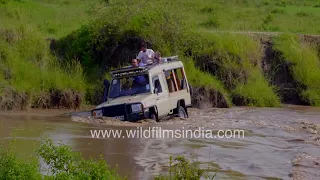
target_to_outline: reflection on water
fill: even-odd
[[[35,151],[33,146],[39,146],[40,137],[48,135],[56,141],[70,144],[74,150],[82,153],[85,158],[102,156],[113,169],[118,165],[118,173],[123,176],[127,176],[131,179],[148,179],[162,172],[167,164],[170,156],[183,155],[200,162],[201,167],[212,173],[219,169],[216,179],[291,179],[291,177],[298,177],[316,179],[320,177],[319,160],[320,155],[319,142],[320,129],[317,129],[320,122],[320,109],[291,106],[282,109],[272,108],[243,108],[199,110],[191,109],[191,118],[187,120],[174,120],[153,124],[149,126],[160,126],[164,129],[178,129],[184,127],[194,128],[203,126],[216,132],[220,129],[240,129],[245,131],[245,138],[201,139],[142,139],[136,138],[130,139],[126,138],[114,139],[96,139],[91,137],[90,130],[97,129],[137,129],[133,127],[73,122],[70,116],[59,116],[51,111],[43,111],[42,115],[17,113],[0,114],[0,140],[7,143],[13,137],[17,138],[16,151],[31,154]]]

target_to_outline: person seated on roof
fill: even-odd
[[[154,54],[155,54],[153,50],[152,49],[148,49],[144,43],[143,42],[140,46],[140,51],[137,57],[136,58],[141,60],[143,64],[152,64],[154,60]]]
[[[162,62],[161,58],[161,54],[158,50],[155,54],[154,59],[154,63],[157,64],[161,64]]]
[[[136,59],[132,59],[131,64],[130,68],[131,67],[142,67],[146,65],[140,61],[142,60]]]
[[[137,59],[138,63],[138,66],[141,67],[145,66],[147,65],[143,63],[142,64],[141,59]]]
[[[133,80],[134,87],[138,87],[140,90],[141,88],[145,83],[146,81],[146,78],[142,75],[137,75],[139,76],[135,76],[134,75]],[[131,67],[145,66],[146,65],[140,62],[140,64],[138,60],[139,59],[133,59],[131,63],[132,63]]]

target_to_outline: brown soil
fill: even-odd
[[[0,95],[0,111],[17,110],[25,110],[28,108],[41,108],[48,109],[57,108],[76,109],[80,108],[83,99],[83,95],[77,92],[68,89],[63,91],[57,90],[43,91],[37,94],[30,95],[30,94],[16,92],[13,88],[4,88],[3,92],[1,97]]]
[[[193,106],[201,109],[202,108],[210,108],[215,107],[224,108],[228,108],[229,106],[227,102],[221,93],[213,89],[209,89],[204,87],[193,87],[192,91],[192,104]]]
[[[28,105],[29,100],[29,96],[27,94],[23,93],[19,93],[14,90],[14,89],[6,87],[7,88],[4,88],[1,95],[0,96],[0,110],[4,111],[16,109],[16,110],[20,110],[25,109]]]

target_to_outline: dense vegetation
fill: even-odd
[[[100,103],[103,89],[102,80],[107,77],[110,69],[118,67],[128,63],[131,58],[135,57],[139,50],[139,42],[146,41],[153,50],[161,51],[162,56],[179,55],[186,65],[188,78],[195,88],[205,88],[202,92],[223,99],[222,103],[212,104],[222,107],[228,107],[232,105],[279,106],[283,100],[282,94],[277,93],[283,85],[272,82],[272,74],[266,74],[261,61],[266,55],[262,40],[242,32],[249,31],[276,31],[290,33],[319,33],[320,5],[317,0],[290,1],[262,0],[250,1],[246,0],[216,1],[199,0],[195,1],[178,1],[162,0],[157,2],[132,0],[129,4],[126,0],[111,1],[53,0],[1,0],[0,5],[0,109],[11,109],[31,107],[60,107],[75,108],[84,103],[95,104]],[[274,45],[273,49],[285,62],[292,62],[288,76],[292,76],[299,84],[296,88],[304,102],[311,105],[319,105],[319,86],[314,79],[319,78],[319,47],[308,41],[294,38],[294,42],[287,38],[276,37],[270,40]]]
[[[49,180],[54,179],[67,180],[71,179],[75,180],[86,179],[115,180],[128,179],[125,177],[121,177],[117,174],[116,169],[111,169],[102,157],[99,159],[84,159],[80,153],[72,151],[71,147],[65,144],[55,144],[52,139],[44,138],[40,147],[36,151],[37,156],[25,157],[18,157],[14,151],[14,141],[10,142],[10,146],[6,147],[2,145],[0,147],[0,179],[6,179],[37,180],[44,179]],[[212,179],[215,175],[207,175],[204,170],[201,170],[198,165],[190,161],[183,157],[178,156],[174,159],[170,158],[168,174],[162,174],[155,178],[155,180],[174,180],[185,179],[200,180],[200,178],[208,178]],[[39,163],[41,159],[45,163],[41,165]]]

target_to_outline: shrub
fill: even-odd
[[[110,169],[106,162],[102,158],[98,160],[93,159],[93,158],[86,160],[81,157],[81,154],[73,151],[70,146],[61,144],[54,145],[51,139],[46,138],[37,151],[38,158],[30,158],[22,160],[17,157],[13,150],[14,146],[10,145],[9,149],[5,149],[2,145],[0,148],[0,179],[23,179],[27,180],[32,179],[37,180],[46,179],[50,180],[57,179],[65,180],[72,179],[97,179],[114,180],[123,179],[118,176],[114,170]],[[43,169],[44,173],[42,175],[39,168],[39,164],[38,157],[42,159],[49,168]]]
[[[170,155],[169,170],[169,174],[167,175],[161,175],[155,178],[154,180],[199,180],[204,178],[207,179],[214,179],[214,177],[216,176],[217,170],[216,173],[213,175],[207,175],[204,170],[199,168],[195,163],[192,163],[184,157],[180,156],[177,157],[173,160],[171,156]]]
[[[9,148],[7,150],[2,144],[0,147],[0,179],[19,179],[24,180],[37,179],[41,180],[41,174],[38,169],[38,164],[35,158],[27,158],[23,160],[17,158],[16,155],[13,150],[14,149],[13,144],[10,144]]]
[[[0,146],[0,179],[15,179],[30,180],[28,179],[39,180],[43,179],[50,180],[58,179],[65,180],[73,179],[77,180],[84,179],[118,180],[127,178],[120,177],[116,172],[115,169],[111,169],[102,158],[98,159],[91,158],[87,160],[83,159],[80,153],[72,151],[71,147],[65,144],[61,144],[59,143],[55,145],[51,139],[45,138],[41,145],[37,150],[37,158],[33,157],[27,158],[23,156],[24,160],[20,160],[14,152],[14,144],[11,142],[9,148],[5,148],[4,146]],[[185,179],[200,180],[200,178],[208,178],[213,179],[214,175],[210,176],[206,174],[204,170],[199,168],[196,163],[192,163],[182,156],[178,156],[174,160],[170,157],[169,175],[160,175],[154,179],[157,180],[174,180]],[[44,161],[44,169],[39,170],[39,158]]]

